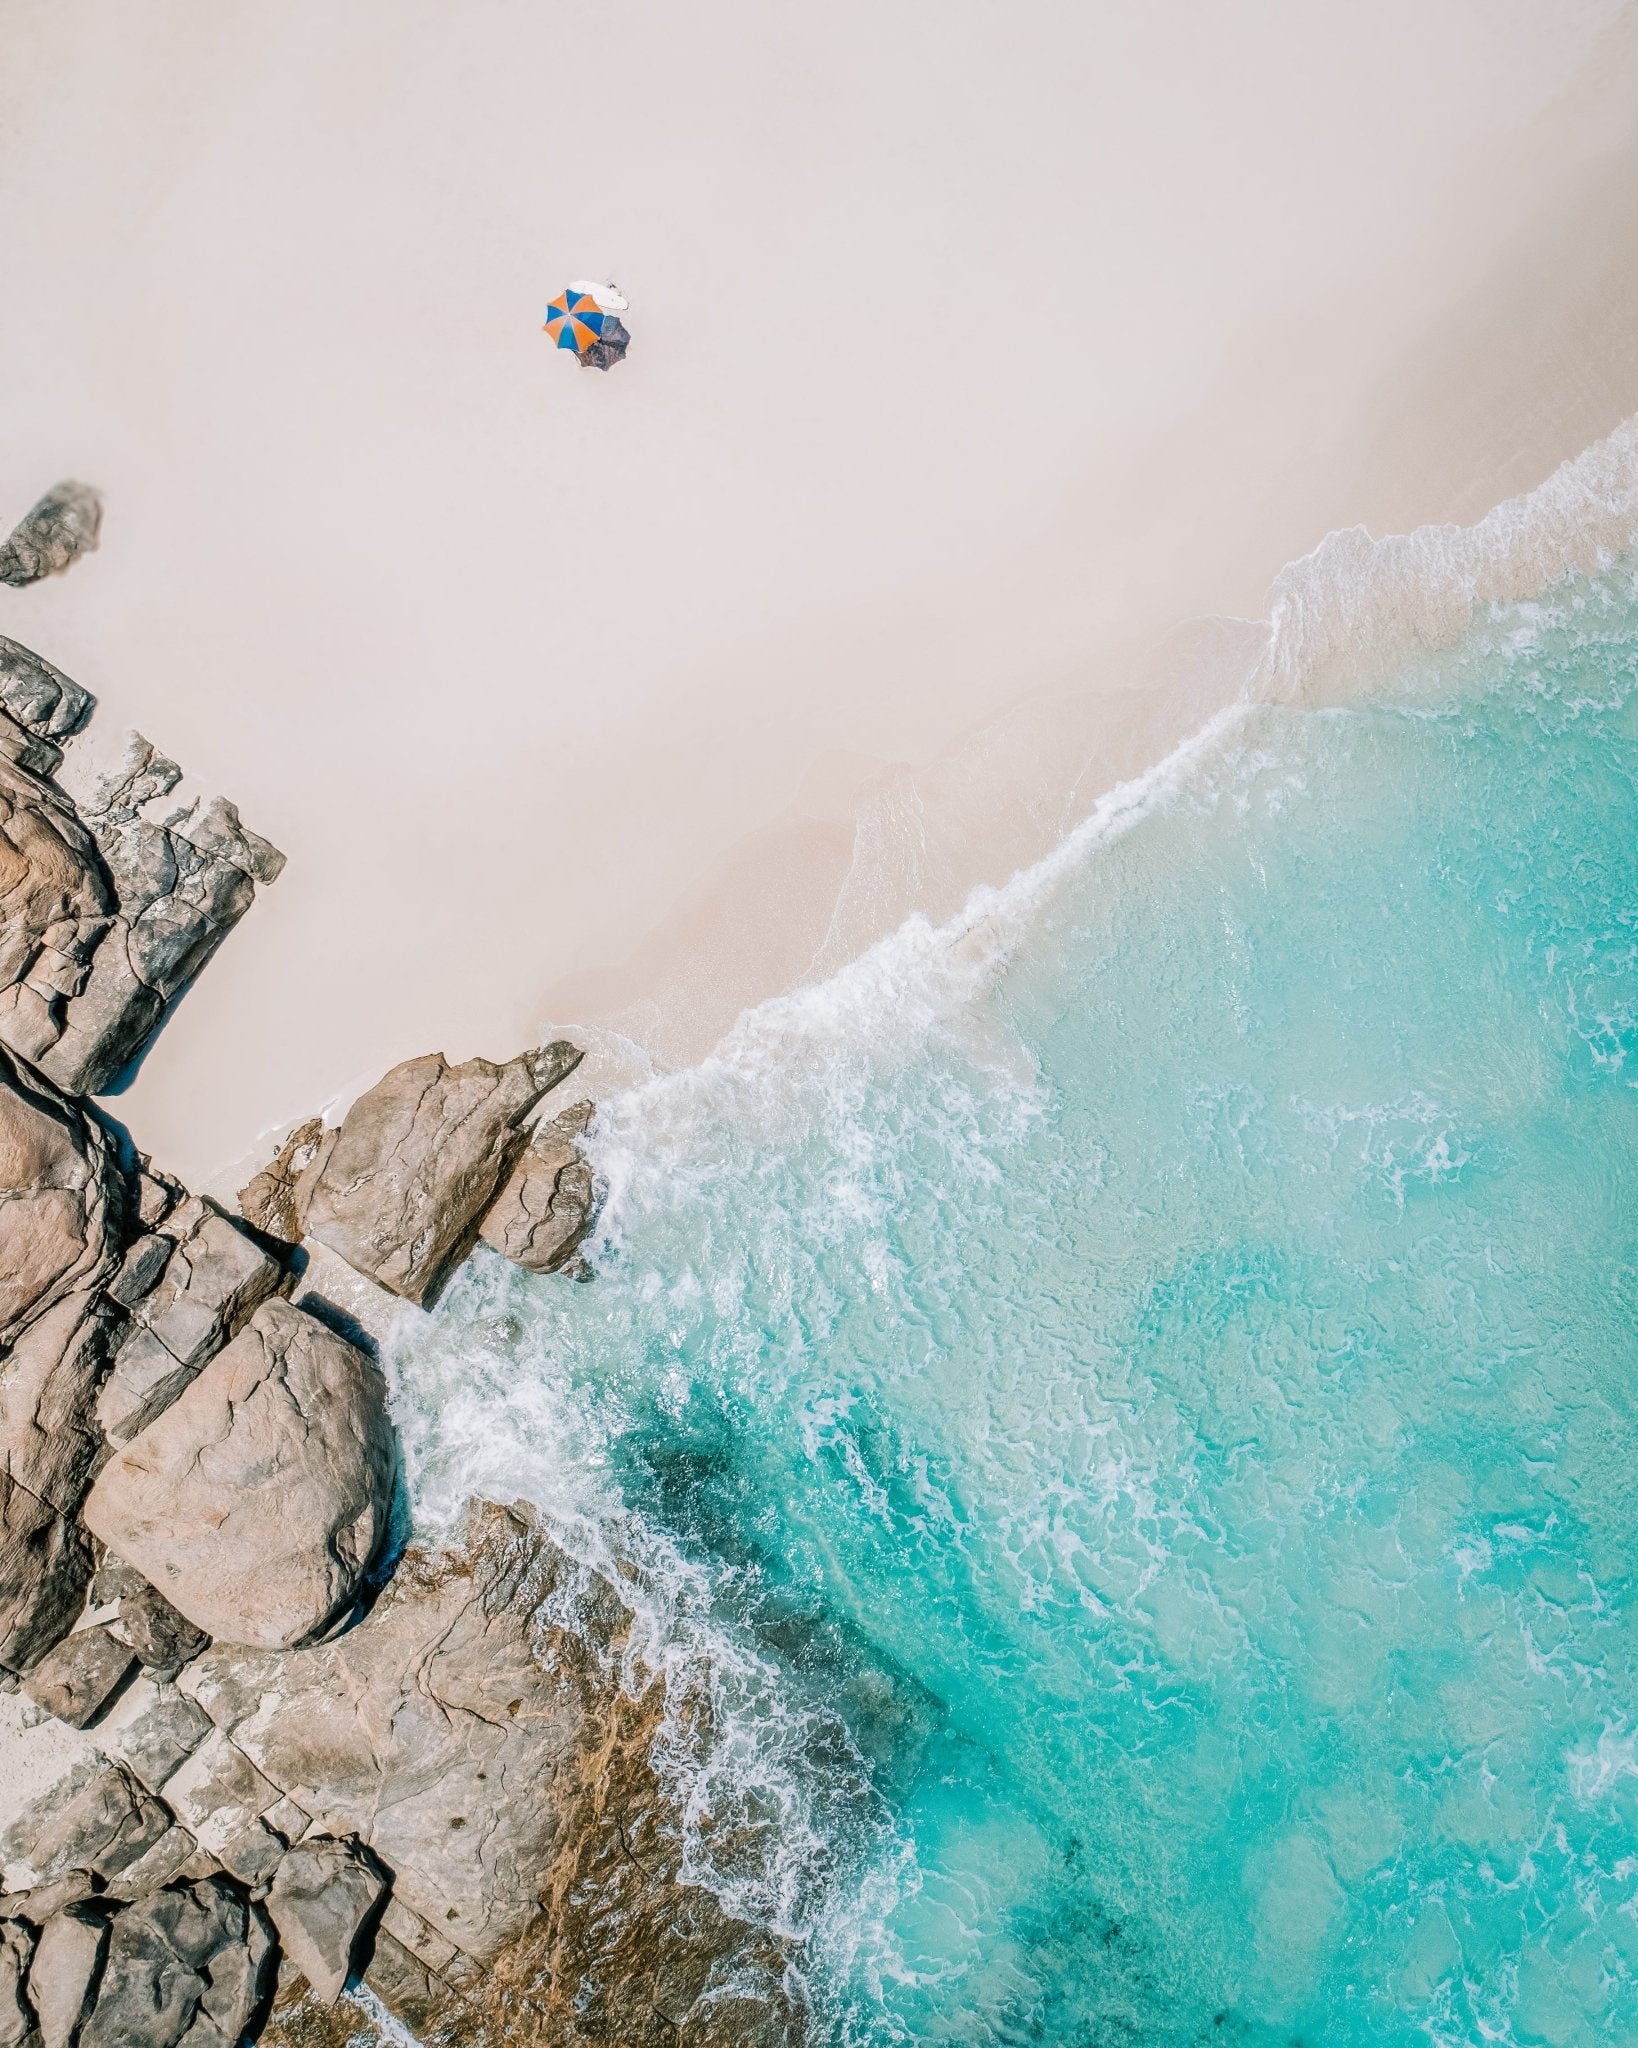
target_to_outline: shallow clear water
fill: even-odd
[[[471,1485],[540,1499],[583,1554],[636,1560],[651,1657],[713,1692],[712,1738],[679,1736],[669,1766],[691,1804],[698,1868],[738,1906],[805,1935],[818,2038],[835,2043],[1581,2044],[1638,2040],[1638,1320],[1638,604],[1624,570],[1488,621],[1455,656],[1347,711],[1250,711],[949,935],[912,927],[828,986],[757,1012],[719,1059],[603,1106],[596,1152],[611,1189],[591,1287],[528,1279],[482,1257],[395,1362],[419,1510],[436,1518]]]

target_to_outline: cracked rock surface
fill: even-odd
[[[478,1058],[453,1067],[439,1053],[403,1062],[353,1104],[337,1130],[326,1135],[294,1190],[294,1211],[306,1232],[393,1293],[419,1303],[431,1298],[476,1240],[480,1223],[529,1139],[524,1120],[546,1092],[571,1073],[581,1054],[564,1040],[500,1064]]]
[[[141,1055],[165,1014],[249,906],[257,884],[277,879],[284,856],[242,824],[235,806],[222,800],[175,799],[182,771],[134,732],[100,758],[94,740],[62,751],[93,708],[90,696],[49,663],[14,641],[0,639],[0,1040],[72,1094],[104,1091]]]
[[[368,1617],[336,1640],[280,1656],[251,1657],[216,1646],[183,1673],[182,1684],[257,1768],[331,1834],[356,1836],[392,1867],[395,1896],[479,1962],[491,1959],[529,1923],[534,1907],[529,1877],[549,1856],[557,1825],[553,1788],[558,1766],[572,1751],[579,1721],[574,1704],[541,1687],[527,1617],[544,1592],[541,1558],[522,1525],[508,1520],[491,1531],[498,1538],[456,1564],[412,1553]]]
[[[372,1360],[304,1312],[279,1299],[268,1300],[165,1411],[111,1460],[94,1484],[83,1508],[86,1527],[153,1584],[189,1622],[221,1642],[264,1648],[286,1648],[320,1631],[352,1603],[385,1531],[395,1456],[381,1375]]]

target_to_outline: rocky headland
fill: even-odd
[[[242,1192],[238,1215],[170,1179],[93,1100],[124,1076],[283,858],[224,802],[180,799],[181,770],[136,733],[100,755],[77,743],[95,708],[89,694],[31,649],[0,639],[0,2048],[227,2048],[245,2038],[316,2045],[357,2039],[365,2016],[342,1993],[360,1982],[425,2043],[785,2044],[804,2033],[792,1955],[683,1879],[682,1823],[652,1762],[668,1706],[663,1676],[633,1685],[619,1655],[632,1618],[618,1583],[572,1563],[528,1505],[473,1501],[456,1545],[404,1544],[388,1391],[367,1334],[324,1290],[335,1261],[400,1301],[426,1306],[479,1242],[533,1272],[578,1279],[596,1191],[578,1142],[592,1105],[555,1099],[580,1057],[563,1041],[503,1061],[405,1061],[354,1102],[338,1124],[303,1123]],[[0,580],[19,585],[65,569],[100,536],[96,493],[67,483],[47,494],[0,549]]]

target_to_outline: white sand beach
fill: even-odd
[[[1098,0],[1094,6],[633,4],[282,0],[0,0],[0,149],[8,316],[0,325],[0,522],[68,474],[106,492],[102,551],[55,582],[0,594],[0,625],[98,693],[100,726],[138,726],[290,856],[115,1106],[143,1147],[195,1182],[244,1158],[259,1137],[414,1052],[506,1056],[550,1027],[598,1026],[662,1062],[700,1054],[745,1003],[843,958],[909,909],[1003,876],[1237,689],[1262,639],[1223,621],[1260,619],[1276,573],[1335,529],[1476,520],[1638,411],[1638,9],[1619,0],[1383,0],[1348,10],[1311,0]],[[606,375],[580,370],[539,331],[547,300],[570,279],[598,277],[629,299],[630,357]]]

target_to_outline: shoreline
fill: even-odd
[[[615,1075],[697,1058],[751,1001],[829,971],[915,906],[935,917],[1037,857],[1114,783],[1150,764],[1240,688],[1269,586],[1323,534],[1474,518],[1608,433],[1638,405],[1638,291],[1622,230],[1637,184],[1638,30],[1593,12],[1535,42],[1459,5],[1418,77],[1313,88],[1339,129],[1320,145],[1262,64],[1273,23],[1248,16],[1231,49],[1179,58],[1154,138],[1115,117],[1097,148],[1087,110],[1118,87],[1078,44],[1028,130],[1058,186],[992,164],[993,196],[932,181],[927,252],[900,251],[916,350],[876,366],[827,349],[816,321],[874,218],[830,155],[853,96],[916,86],[930,49],[886,26],[881,76],[845,71],[779,205],[744,184],[742,147],[785,174],[784,143],[727,132],[688,234],[639,228],[654,208],[653,164],[605,164],[597,212],[565,212],[566,172],[525,111],[548,59],[572,87],[584,55],[496,7],[485,60],[517,59],[503,102],[444,93],[447,29],[428,25],[385,58],[359,22],[337,31],[314,66],[310,12],[226,8],[208,57],[76,4],[22,53],[4,159],[34,212],[17,279],[45,308],[24,360],[1,356],[0,430],[12,448],[18,502],[66,463],[108,490],[111,549],[58,589],[0,595],[0,625],[96,691],[107,727],[140,723],[237,799],[291,855],[289,871],[175,1014],[116,1113],[196,1185],[222,1186],[293,1121],[434,1044],[458,1059],[589,1027]],[[552,379],[521,304],[543,261],[578,275],[613,236],[635,342],[614,377]],[[1051,330],[1034,356],[976,347],[951,314],[975,262],[1025,265]],[[723,233],[743,239],[758,292],[730,367],[686,313]],[[765,50],[676,49],[657,43],[712,105],[794,90]],[[342,95],[387,63],[353,152],[282,153],[301,95]],[[65,244],[130,304],[118,334],[45,289]],[[146,146],[128,211],[100,173],[193,79],[194,127]],[[417,154],[431,106],[470,147],[470,180],[455,194]],[[1236,93],[1244,160],[1226,164],[1182,131]],[[638,62],[620,116],[641,137],[678,97]],[[1304,60],[1369,67],[1347,24],[1305,27]],[[96,18],[109,48],[69,94],[74,23]],[[970,137],[934,123],[922,139],[939,171],[971,161]],[[1312,194],[1256,183],[1312,143]],[[556,483],[573,474],[586,530],[563,524]],[[36,361],[50,362],[52,403],[24,416]],[[1486,94],[1460,96],[1480,57]]]

